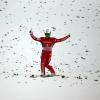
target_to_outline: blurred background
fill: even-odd
[[[35,100],[42,100],[40,99],[49,100],[53,99],[62,100],[99,100],[100,98],[100,52],[99,54],[100,48],[100,1],[98,0],[41,0],[0,0],[0,95],[1,100]],[[71,37],[65,41],[54,45],[52,55],[52,59],[50,64],[52,64],[57,74],[63,75],[66,77],[64,78],[59,77],[47,78],[44,79],[39,77],[35,79],[30,78],[31,75],[40,75],[40,58],[42,47],[40,43],[33,40],[30,36],[29,30],[32,29],[36,37],[44,37],[44,31],[48,28],[51,32],[51,36],[56,38],[60,38],[70,33]],[[46,72],[49,73],[48,69]]]

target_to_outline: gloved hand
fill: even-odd
[[[70,33],[67,35],[69,39],[70,36]]]
[[[31,34],[32,34],[32,29],[28,32]]]

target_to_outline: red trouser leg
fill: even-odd
[[[52,66],[50,65],[49,64],[51,60],[51,53],[47,55],[46,60],[46,66],[49,70],[50,72],[55,74],[55,72]]]
[[[46,59],[46,55],[43,53],[42,52],[41,59],[41,73],[45,75],[45,71]]]
[[[55,72],[52,66],[50,65],[49,64],[49,63],[51,59],[51,52],[47,52],[43,51],[41,57],[41,74],[42,72],[45,76],[45,67],[47,67],[51,73],[55,73]]]
[[[52,66],[48,65],[46,67],[48,68],[50,72],[55,74],[55,72]]]

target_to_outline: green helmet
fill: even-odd
[[[51,33],[45,33],[45,37],[50,37]]]
[[[52,32],[49,32],[48,28],[45,33],[45,37],[50,37],[51,33]]]

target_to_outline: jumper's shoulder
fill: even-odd
[[[42,40],[46,37],[40,37],[41,41]]]
[[[54,43],[56,40],[56,38],[55,37],[51,37],[51,39]]]
[[[57,39],[54,37],[53,37],[49,37],[53,40]]]

